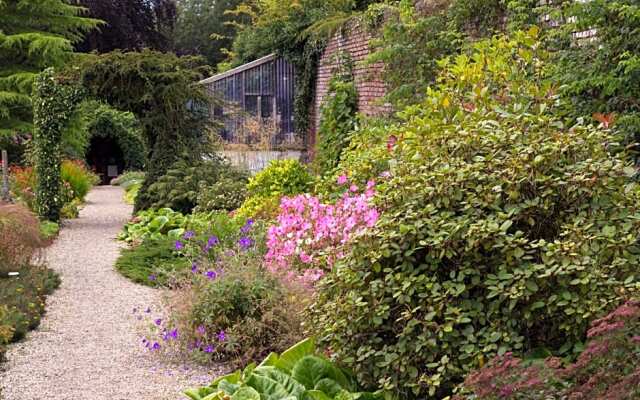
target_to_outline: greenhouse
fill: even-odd
[[[220,131],[227,148],[239,148],[248,147],[263,150],[299,148],[303,146],[303,135],[296,133],[294,118],[294,100],[295,82],[293,66],[283,58],[272,54],[201,81],[213,98],[221,100],[214,103],[212,113],[214,119],[222,124]]]

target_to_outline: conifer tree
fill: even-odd
[[[32,108],[31,97],[33,82],[38,73],[48,67],[61,67],[73,53],[73,44],[82,39],[84,33],[95,27],[100,21],[82,17],[84,9],[70,3],[70,0],[0,0],[0,138],[20,132],[30,132],[32,128]]]

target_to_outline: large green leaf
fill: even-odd
[[[150,222],[148,226],[150,231],[155,231],[155,232],[159,231],[168,223],[169,219],[167,216],[161,215],[156,217]]]
[[[312,338],[308,338],[295,345],[289,349],[282,353],[277,361],[275,366],[289,373],[293,370],[294,366],[304,357],[315,353],[315,342]]]
[[[277,368],[268,366],[263,367],[257,367],[254,371],[251,376],[247,378],[246,383],[255,389],[260,393],[262,400],[281,400],[290,397],[294,399],[301,399],[306,387],[297,382],[287,374]]]
[[[276,366],[277,362],[279,358],[278,354],[272,352],[261,362],[259,366]]]
[[[333,400],[333,398],[328,396],[323,392],[319,390],[312,390],[305,392],[305,394],[309,399],[314,400]]]
[[[343,388],[348,390],[353,389],[352,383],[342,371],[328,361],[318,356],[308,355],[301,359],[295,366],[292,372],[292,377],[297,381],[304,385],[309,390],[316,389],[316,385],[323,379],[329,379],[335,382]]]
[[[260,394],[254,389],[250,387],[246,386],[242,386],[232,397],[231,395],[231,400],[261,400]]]

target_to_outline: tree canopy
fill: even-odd
[[[23,132],[31,131],[33,118],[31,96],[32,87],[37,74],[46,68],[62,66],[69,58],[73,51],[73,45],[82,39],[82,35],[97,26],[99,21],[81,16],[83,9],[64,0],[0,0],[0,136]]]
[[[124,50],[140,50],[144,48],[163,51],[170,50],[173,33],[177,15],[175,1],[169,0],[81,0],[81,4],[87,8],[90,16],[105,21],[105,25],[100,28],[89,33],[82,42],[78,43],[76,49],[81,52],[96,51],[100,53],[110,52],[117,49]]]

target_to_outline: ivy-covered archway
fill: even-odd
[[[57,77],[52,68],[41,74],[37,80],[34,96],[34,120],[36,127],[34,145],[38,180],[36,196],[40,217],[58,221],[61,206],[60,193],[61,132],[70,119],[80,102],[86,97],[102,100],[117,109],[131,112],[140,121],[142,142],[146,145],[145,163],[146,177],[135,203],[136,210],[148,208],[154,202],[147,190],[178,159],[201,159],[208,138],[206,128],[210,121],[208,114],[210,98],[198,81],[211,72],[202,59],[197,57],[184,57],[145,50],[138,53],[124,53],[116,52],[84,58],[82,63],[67,70]],[[139,150],[139,144],[125,145],[131,136],[116,136],[125,152],[132,151],[127,157],[132,161]]]
[[[41,218],[53,221],[59,221],[62,206],[61,191],[61,163],[62,153],[61,146],[62,130],[71,118],[75,109],[84,96],[84,91],[79,86],[68,83],[55,76],[54,70],[50,68],[40,74],[35,82],[33,99],[35,128],[33,142],[33,151],[37,179],[36,188],[36,211]]]
[[[117,175],[126,170],[142,170],[145,165],[145,147],[141,135],[141,127],[135,116],[130,112],[119,111],[105,104],[95,101],[89,101],[81,106],[84,118],[87,122],[85,129],[87,133],[89,145],[85,157],[88,164],[104,177],[103,183],[107,183],[109,175],[106,170],[106,164],[112,164],[117,166]]]

